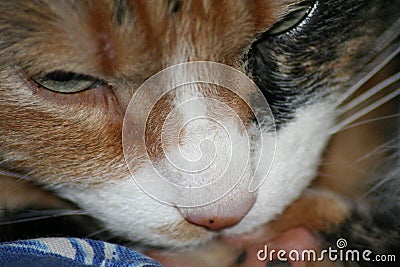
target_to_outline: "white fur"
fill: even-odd
[[[327,103],[319,103],[304,108],[298,111],[296,118],[282,129],[277,137],[276,154],[274,164],[269,175],[258,191],[257,201],[252,209],[238,225],[223,231],[223,234],[235,234],[249,231],[272,219],[297,197],[309,183],[315,175],[321,153],[329,137],[328,130],[332,126],[334,118],[334,106]],[[125,179],[117,181],[113,184],[106,185],[101,188],[80,190],[76,188],[60,189],[61,195],[79,204],[92,215],[104,223],[107,228],[130,239],[141,241],[148,244],[180,247],[198,244],[216,235],[216,233],[204,231],[202,238],[195,236],[190,239],[178,240],[154,230],[159,227],[177,224],[183,220],[181,213],[175,207],[161,203],[145,194],[137,185],[130,176]],[[241,199],[237,192],[244,192],[247,187],[240,187],[232,192],[233,198],[227,197],[227,201],[222,201],[221,207],[228,205],[230,201],[237,201]],[[218,147],[224,147],[226,140],[216,133],[213,140]],[[137,175],[149,175],[148,170],[151,166],[146,166]],[[240,142],[241,136],[237,134],[235,142]],[[172,150],[172,155],[178,152]],[[225,155],[220,160],[224,159]]]
[[[156,246],[162,245],[167,246],[183,246],[193,244],[193,241],[186,242],[170,239],[156,232],[155,228],[167,225],[173,225],[182,220],[182,216],[177,209],[155,200],[142,191],[130,176],[113,185],[107,185],[101,188],[90,190],[79,190],[76,188],[61,189],[60,194],[64,197],[76,202],[91,215],[103,222],[104,226],[112,232],[132,240],[137,241]],[[212,234],[205,233],[204,238],[209,239]]]
[[[232,228],[225,231],[225,234],[234,234],[246,232],[276,217],[288,205],[297,198],[315,176],[320,160],[321,154],[329,138],[329,129],[333,125],[335,116],[334,104],[330,103],[319,103],[301,109],[296,112],[296,119],[291,122],[284,128],[280,132],[277,136],[276,145],[276,152],[274,162],[270,172],[266,179],[258,191],[257,200],[253,208],[241,222]]]

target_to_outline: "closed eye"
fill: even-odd
[[[282,19],[275,23],[266,33],[266,34],[271,35],[277,35],[282,34],[289,31],[294,28],[303,21],[313,6],[314,5],[314,1],[310,0],[306,0],[293,6],[289,11],[289,13],[285,15]]]
[[[57,70],[49,73],[42,77],[34,78],[35,82],[41,86],[49,90],[61,93],[74,93],[90,89],[95,88],[104,84],[104,82],[100,79],[87,75],[72,72],[68,72],[62,71]]]

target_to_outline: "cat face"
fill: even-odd
[[[114,232],[145,244],[176,247],[199,244],[215,236],[245,233],[271,220],[299,195],[315,175],[321,153],[329,137],[329,130],[335,119],[336,97],[346,89],[346,83],[353,74],[370,37],[367,25],[351,27],[362,22],[372,10],[365,1],[335,1],[321,3],[317,1],[169,1],[165,0],[143,1],[38,1],[1,1],[0,6],[0,94],[1,98],[0,153],[2,164],[7,168],[28,174],[29,179],[76,203]],[[124,122],[131,99],[145,81],[162,70],[176,64],[195,61],[210,61],[224,64],[246,75],[256,83],[270,105],[276,124],[262,126],[248,104],[254,95],[250,85],[239,86],[244,93],[243,98],[221,86],[196,85],[183,87],[153,103],[148,117],[135,105],[131,118],[146,122],[147,131],[143,135],[133,134],[133,139],[146,139],[144,148],[132,146],[132,157],[124,158],[123,135]],[[164,203],[145,193],[131,176],[152,182],[155,164],[179,184],[190,187],[214,181],[221,176],[228,161],[233,166],[221,186],[230,187],[236,173],[243,173],[243,179],[223,197],[206,205],[188,208],[177,203]],[[195,99],[190,105],[181,105],[171,123],[174,129],[195,117],[213,117],[231,130],[227,136],[209,120],[195,123],[166,145],[162,141],[160,126],[164,126],[169,114],[183,102]],[[208,170],[199,174],[174,172],[167,157],[178,158],[181,152],[194,162],[200,157],[213,158],[215,151],[219,152]],[[256,171],[256,156],[263,153],[275,156],[270,169],[270,162]],[[221,111],[218,105],[203,99],[216,99],[230,108],[243,126],[236,126],[234,117]],[[263,181],[266,167],[270,172],[256,192],[249,192],[248,187],[253,178]],[[182,76],[177,72],[168,76],[161,87]],[[196,146],[206,139],[214,145],[209,149]],[[163,91],[153,85],[148,97]],[[196,195],[183,193],[187,200],[197,199]],[[262,136],[253,134],[254,128],[261,128]],[[249,161],[249,169],[243,170],[242,161]],[[134,122],[129,131],[136,131]],[[205,196],[214,194],[212,188]]]

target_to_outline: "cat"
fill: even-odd
[[[325,232],[346,221],[352,211],[346,199],[353,190],[363,191],[360,178],[344,177],[338,183],[347,182],[343,189],[326,177],[315,180],[324,153],[340,115],[339,105],[348,97],[358,75],[375,51],[376,39],[398,16],[398,1],[337,0],[333,1],[277,0],[232,1],[125,0],[77,1],[17,0],[0,2],[0,160],[3,171],[0,183],[2,192],[15,192],[2,199],[2,208],[15,209],[38,205],[49,207],[77,205],[83,212],[99,221],[104,229],[144,247],[179,249],[200,246],[215,238],[245,235],[267,225],[263,237],[278,238],[281,233],[302,225]],[[215,81],[229,80],[239,91],[232,91],[219,84],[184,86],[171,93],[165,90],[176,82],[197,79],[197,75]],[[259,87],[270,108],[257,117],[259,101],[253,83],[241,80],[244,74]],[[156,179],[156,173],[187,189],[175,193]],[[209,183],[226,176],[219,187],[195,193],[190,188]],[[190,169],[191,162],[204,163],[216,153],[216,157],[206,169]],[[184,123],[200,117],[212,119],[196,121],[187,128]],[[318,203],[327,203],[314,210],[326,213],[308,212]],[[255,181],[257,191],[249,192],[248,187]],[[189,172],[178,172],[176,167],[188,168]],[[266,155],[262,163],[258,165],[259,155]],[[181,153],[190,160],[180,161]],[[177,126],[186,130],[174,132]],[[238,181],[237,173],[244,176]],[[223,135],[226,128],[230,136]]]

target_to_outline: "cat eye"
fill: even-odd
[[[314,4],[314,1],[307,1],[307,0],[298,4],[292,8],[290,12],[286,15],[279,21],[274,24],[267,32],[267,34],[272,35],[276,35],[284,33],[292,29],[304,20],[304,19],[308,14],[312,8]]]
[[[91,76],[71,72],[57,71],[49,73],[43,77],[35,79],[38,84],[43,87],[50,90],[61,93],[74,93],[97,87],[105,83],[104,82]]]

